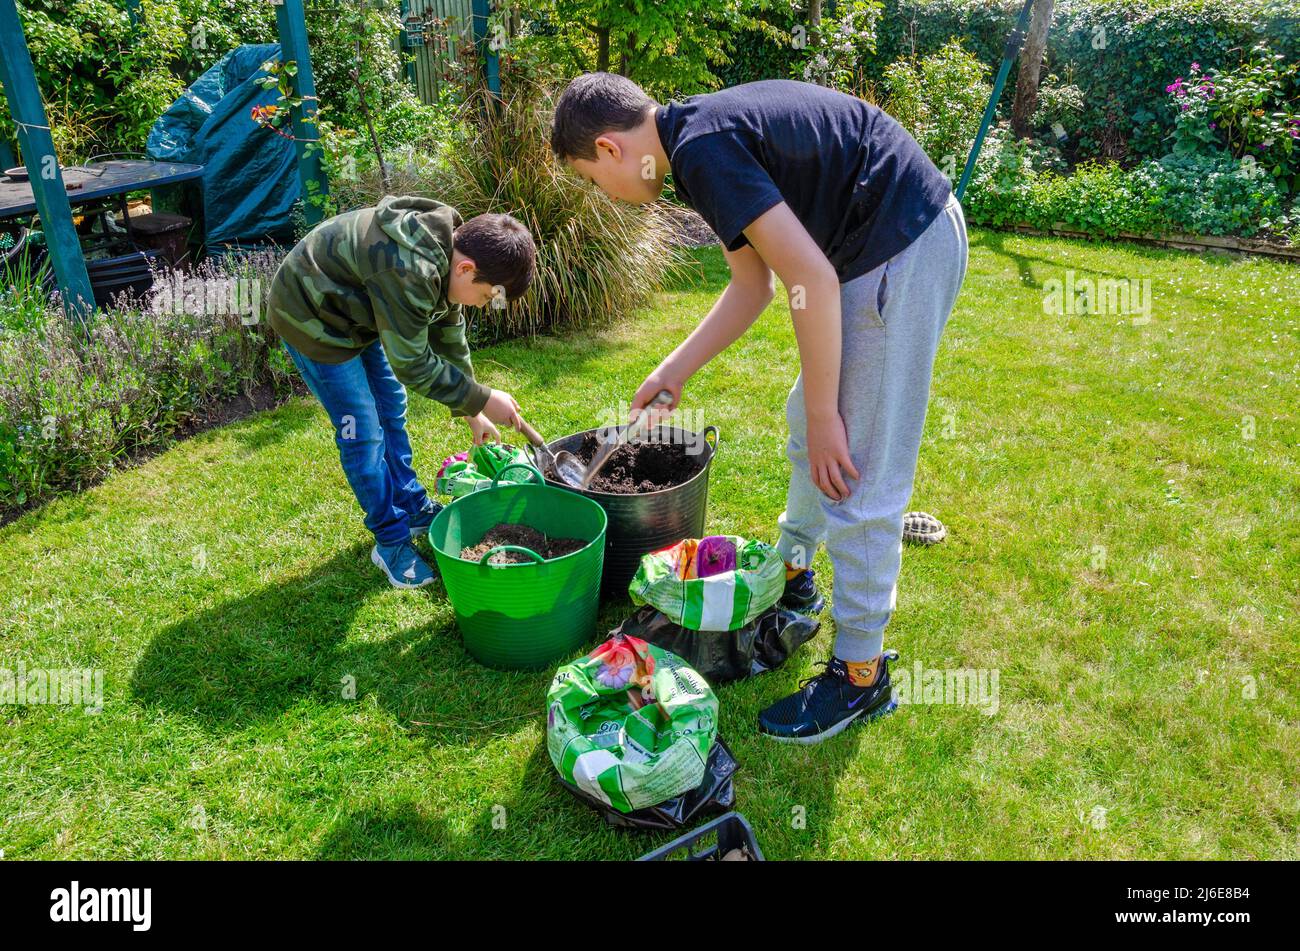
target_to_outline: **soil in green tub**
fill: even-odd
[[[546,559],[554,559],[578,551],[588,544],[587,540],[568,537],[549,537],[537,530],[525,525],[501,523],[489,530],[476,545],[462,547],[460,558],[478,562],[486,552],[499,545],[517,545],[534,551]],[[534,560],[524,553],[512,551],[504,551],[493,554],[488,560],[488,564],[505,564],[530,563]]]

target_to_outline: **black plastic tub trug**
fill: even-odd
[[[601,505],[608,517],[602,591],[606,597],[624,594],[644,555],[687,538],[699,538],[705,534],[709,469],[718,445],[718,428],[709,425],[702,433],[662,426],[651,432],[648,440],[688,446],[702,446],[701,468],[684,483],[651,493],[622,494],[576,489],[547,474],[547,484],[586,496]],[[599,435],[601,429],[591,429],[549,442],[546,446],[554,453],[564,450],[577,453],[588,435]]]

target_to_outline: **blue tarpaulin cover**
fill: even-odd
[[[263,90],[255,80],[266,77],[261,65],[280,58],[279,43],[237,46],[201,75],[156,121],[147,139],[146,151],[151,158],[204,165],[202,184],[205,241],[210,251],[223,244],[245,245],[268,241],[292,242],[292,209],[300,194],[294,142],[260,126],[250,117],[254,106],[275,104],[280,96],[275,89]]]

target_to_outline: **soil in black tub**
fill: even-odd
[[[477,562],[491,549],[499,545],[515,545],[529,548],[548,560],[576,552],[588,544],[588,540],[566,537],[552,538],[533,528],[523,525],[501,523],[490,529],[476,545],[463,547],[460,554],[461,558]],[[488,560],[489,564],[533,563],[533,559],[521,552],[504,551],[493,554]]]
[[[591,490],[615,494],[638,494],[658,491],[685,483],[700,471],[705,456],[688,454],[686,445],[660,442],[628,443],[616,449],[589,487]],[[600,444],[595,434],[584,435],[582,444],[575,454],[584,465],[592,461]],[[553,470],[546,474],[553,479],[558,478]]]

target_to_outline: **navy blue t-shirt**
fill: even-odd
[[[888,260],[916,239],[945,206],[952,185],[900,124],[880,109],[854,97],[813,84],[784,80],[770,80],[745,84],[662,106],[656,114],[658,133],[669,159],[678,197],[698,211],[730,251],[748,244],[742,231],[770,208],[784,200],[836,269],[841,283],[854,279]]]

